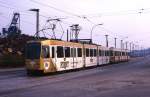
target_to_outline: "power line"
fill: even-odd
[[[48,7],[57,11],[62,12],[66,14],[72,15],[77,17],[81,17],[78,15],[73,13],[60,9],[54,7],[50,5],[39,2],[34,0],[30,0],[30,1],[40,5]]]
[[[123,11],[115,12],[109,12],[99,13],[93,14],[81,15],[83,16],[93,18],[105,16],[111,16],[124,15],[137,14],[143,14],[147,11],[149,10],[150,12],[150,8],[140,8],[142,9],[130,10]]]
[[[40,5],[49,7],[60,12],[61,12],[75,16],[81,18],[83,18],[83,16],[88,17],[95,18],[96,17],[107,16],[122,15],[137,14],[145,13],[142,11],[150,10],[150,8],[145,8],[144,10],[144,8],[136,10],[128,10],[124,11],[114,12],[103,13],[95,14],[96,15],[93,14],[89,15],[91,14],[87,15],[79,15],[66,11],[59,9],[49,5],[33,0],[30,0],[30,1]],[[9,7],[11,6],[7,4],[9,6],[6,6],[2,5],[3,7],[11,9],[16,9],[15,5],[14,7]],[[41,15],[42,17],[49,18],[47,16]],[[1,1],[0,2],[2,2],[1,4],[5,4],[7,3],[5,3]],[[71,18],[73,18],[72,16]]]

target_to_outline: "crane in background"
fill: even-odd
[[[20,14],[18,13],[14,13],[13,16],[12,20],[8,28],[2,28],[2,32],[3,36],[11,38],[12,37],[13,37],[17,36],[21,34],[20,25]]]

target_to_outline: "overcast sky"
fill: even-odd
[[[21,27],[22,33],[33,35],[35,32],[35,13],[27,11],[31,8],[39,8],[40,10],[40,29],[42,29],[43,28],[45,24],[47,19],[49,19],[45,17],[58,18],[63,18],[61,24],[63,28],[64,32],[72,24],[79,24],[82,28],[79,35],[79,38],[90,38],[90,33],[93,26],[97,24],[103,23],[103,25],[95,27],[93,31],[93,41],[96,43],[100,44],[105,45],[105,39],[104,35],[107,34],[109,35],[109,46],[114,46],[114,37],[117,37],[117,47],[120,47],[120,40],[122,39],[125,41],[134,42],[135,44],[139,44],[140,46],[149,47],[150,45],[150,17],[150,1],[146,0],[0,0],[0,21],[1,19],[0,25],[0,29],[3,27],[8,27],[12,18],[13,13],[16,12],[20,12],[21,16]],[[57,31],[58,37],[61,37],[61,33],[62,31],[61,26],[57,23],[58,24]],[[86,16],[88,18],[81,18],[82,16]],[[66,39],[65,35],[63,38]],[[43,35],[42,32],[41,35]],[[129,37],[127,38],[124,37]]]

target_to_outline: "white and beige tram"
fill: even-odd
[[[130,58],[128,54],[128,50],[124,49],[120,49],[111,47],[110,50],[110,63],[116,63],[121,62],[128,61],[128,58]]]
[[[109,50],[109,48],[100,45],[94,44],[86,44],[82,43],[70,42],[55,40],[40,40],[36,41],[29,41],[26,46],[26,55],[25,59],[26,63],[26,68],[28,73],[37,72],[47,73],[61,71],[70,70],[75,69],[88,67],[106,64],[108,64],[111,62],[112,58],[111,59],[110,54],[113,53],[113,56],[117,56],[115,55],[114,54],[114,49]],[[115,59],[115,63],[117,61],[119,61],[119,59]]]

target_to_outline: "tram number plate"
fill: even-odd
[[[61,62],[60,65],[61,68],[67,68],[69,63],[69,61],[64,61],[66,62]]]

